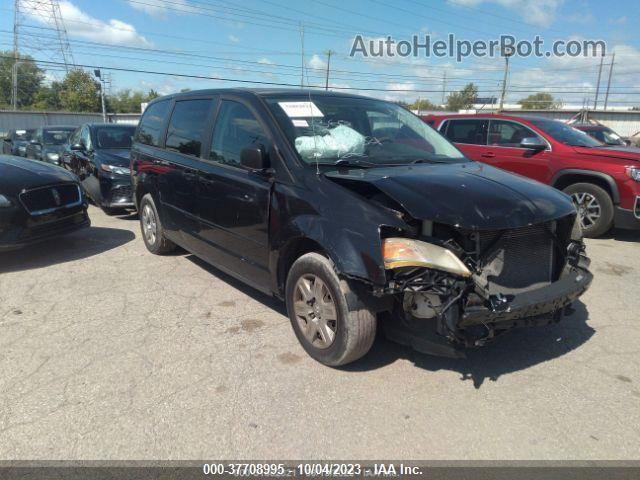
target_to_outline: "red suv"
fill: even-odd
[[[513,116],[498,114],[470,114],[466,115],[430,115],[423,118],[458,147],[470,159],[483,162],[531,178],[558,188],[571,196],[579,211],[585,236],[594,237],[602,235],[614,227],[626,229],[640,229],[640,153],[627,148],[612,148],[602,144],[588,135],[559,121],[535,116]]]

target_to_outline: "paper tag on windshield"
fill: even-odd
[[[295,127],[309,127],[307,120],[303,119],[292,119],[292,122]]]
[[[277,102],[280,106],[290,118],[311,117],[323,117],[324,115],[320,110],[313,102],[309,101],[292,101],[288,102]]]

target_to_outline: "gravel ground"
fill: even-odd
[[[282,304],[247,287],[184,252],[166,257],[153,256],[144,249],[136,216],[110,217],[91,207],[92,228],[29,249],[0,254],[0,459],[317,459],[640,459],[640,326],[638,319],[640,272],[640,233],[617,232],[604,239],[587,241],[596,279],[573,315],[554,327],[516,331],[461,361],[427,357],[378,337],[372,351],[359,363],[340,370],[326,368],[307,357],[294,336]]]

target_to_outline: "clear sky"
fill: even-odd
[[[443,85],[448,93],[472,81],[480,88],[480,96],[499,96],[504,66],[504,59],[466,59],[461,64],[450,58],[368,59],[348,57],[354,36],[360,34],[368,38],[391,36],[398,40],[429,33],[435,41],[454,33],[458,39],[491,40],[504,33],[531,40],[539,33],[548,45],[556,39],[601,39],[608,42],[602,77],[603,91],[606,84],[612,52],[616,52],[610,101],[610,106],[640,105],[640,9],[636,0],[611,1],[591,0],[424,0],[252,0],[232,2],[221,0],[65,0],[59,2],[75,63],[102,66],[105,71],[112,67],[199,76],[300,85],[302,56],[301,25],[304,31],[305,84],[323,86],[328,49],[332,51],[330,86],[352,88],[359,92],[383,98],[412,101],[419,97],[441,102]],[[577,104],[594,100],[600,58],[512,58],[508,100],[513,101],[535,92],[545,90],[568,103]],[[164,94],[184,89],[252,85],[219,80],[136,73],[111,70],[113,89],[155,89]],[[22,50],[40,60],[60,61],[53,30],[47,29],[46,18],[28,8],[28,0],[22,0],[24,8],[20,41]],[[12,43],[14,0],[1,0],[0,5],[0,48],[11,49]]]

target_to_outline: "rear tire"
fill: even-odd
[[[150,194],[146,194],[140,201],[140,216],[139,214],[142,236],[145,244],[147,248],[152,254],[163,255],[170,253],[175,249],[176,245],[165,237],[164,233],[153,198]]]
[[[591,183],[577,183],[568,186],[563,191],[572,197],[574,203],[578,209],[578,213],[582,223],[583,233],[585,237],[593,238],[601,236],[608,232],[613,227],[614,211],[614,207],[613,202],[608,192],[599,186]]]
[[[312,358],[328,366],[341,366],[359,359],[369,351],[375,338],[377,325],[375,313],[368,308],[350,288],[347,282],[338,277],[330,260],[319,253],[308,253],[297,259],[288,273],[286,285],[286,299],[288,314],[295,333],[302,346]]]

